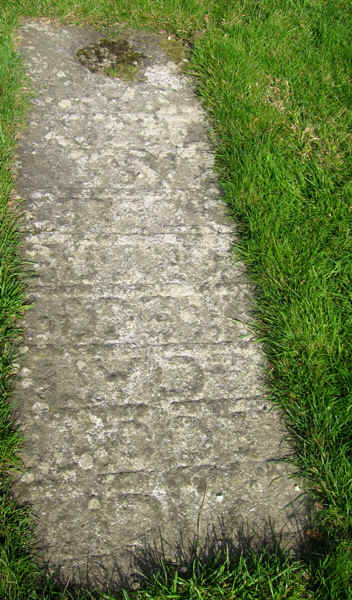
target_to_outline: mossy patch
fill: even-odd
[[[127,40],[113,40],[104,38],[95,44],[91,44],[77,51],[77,57],[81,64],[88,68],[93,73],[101,72],[110,77],[118,77],[122,79],[129,80],[135,79],[139,69],[139,63],[145,58],[143,54],[135,51],[130,46]]]
[[[160,43],[162,48],[164,49],[167,54],[169,58],[178,64],[185,59],[187,59],[189,54],[188,50],[183,43],[182,40],[167,39],[163,39]]]

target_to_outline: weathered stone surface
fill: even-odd
[[[35,91],[29,126],[18,143],[15,167],[17,192],[23,199],[26,232],[25,251],[37,274],[30,288],[33,305],[25,319],[25,337],[15,398],[25,439],[23,454],[25,472],[14,485],[17,498],[32,502],[44,559],[63,567],[67,577],[84,564],[89,553],[109,569],[113,559],[125,566],[127,550],[158,540],[159,532],[170,544],[169,555],[181,529],[187,537],[203,533],[221,515],[230,533],[236,524],[234,514],[254,523],[270,515],[278,526],[288,525],[287,540],[295,537],[289,518],[296,508],[283,508],[300,494],[299,487],[287,476],[288,466],[267,461],[285,454],[279,443],[285,433],[278,413],[269,408],[262,381],[264,362],[262,350],[249,331],[252,289],[246,278],[244,266],[231,255],[236,231],[228,219],[216,183],[205,118],[189,82],[160,46],[160,35],[130,32],[124,34],[145,57],[136,81],[126,81],[91,72],[77,61],[77,49],[97,41],[101,35],[92,29],[30,21],[21,26],[21,51]]]

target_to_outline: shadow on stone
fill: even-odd
[[[101,557],[88,556],[84,566],[72,568],[72,574],[69,579],[62,575],[60,567],[53,568],[49,563],[43,564],[45,574],[58,591],[64,590],[77,597],[84,592],[99,593],[120,594],[123,589],[130,592],[146,588],[154,583],[156,578],[166,586],[171,585],[176,572],[185,580],[213,573],[215,568],[226,563],[228,571],[235,570],[241,557],[246,559],[247,568],[251,571],[255,564],[254,554],[262,559],[263,564],[268,563],[285,566],[288,558],[293,561],[300,560],[307,565],[316,563],[324,552],[325,541],[307,538],[304,532],[313,526],[313,511],[309,508],[303,519],[295,517],[296,529],[296,543],[290,546],[283,542],[283,530],[278,531],[270,518],[261,521],[261,525],[250,525],[248,520],[238,520],[231,533],[221,518],[216,524],[209,527],[205,539],[201,543],[197,535],[190,541],[186,541],[182,531],[178,532],[178,544],[172,549],[160,533],[160,542],[157,546],[148,544],[146,539],[140,548],[129,552],[129,569],[124,569],[109,556],[110,562],[114,567],[107,569]],[[169,559],[171,551],[174,559]]]

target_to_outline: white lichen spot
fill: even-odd
[[[95,453],[95,458],[103,460],[108,459],[109,456],[107,452],[104,448],[98,448]]]
[[[174,64],[170,63],[167,67],[163,66],[155,65],[146,69],[145,75],[149,83],[159,88],[178,90],[182,89],[184,87],[183,83],[180,78],[176,75],[172,74],[170,71]]]
[[[96,100],[95,98],[88,96],[82,96],[80,99],[81,103],[88,104],[95,104]]]
[[[95,510],[100,509],[101,505],[98,499],[94,498],[90,500],[88,504],[88,509],[91,510]]]
[[[60,146],[65,147],[69,145],[71,143],[70,140],[69,140],[63,136],[56,136],[56,141]]]
[[[34,481],[34,477],[33,473],[25,473],[21,478],[22,482],[29,484],[33,482]]]
[[[95,424],[98,427],[103,427],[103,420],[95,415],[93,414],[89,414],[89,418],[91,422]]]
[[[190,323],[194,322],[194,313],[193,315],[191,311],[185,311],[187,310],[183,311],[182,310],[181,315],[182,321],[186,323]]]
[[[58,104],[59,108],[65,109],[70,108],[71,108],[72,105],[70,100],[66,99],[65,100],[61,100]]]
[[[93,461],[91,456],[88,454],[83,454],[79,460],[78,463],[81,468],[85,470],[91,469],[93,465]]]
[[[44,139],[48,141],[56,137],[56,136],[55,132],[51,131],[47,133],[44,137]]]
[[[39,467],[40,472],[45,475],[47,475],[49,472],[49,464],[47,463],[41,463]]]
[[[63,71],[59,70],[56,74],[58,78],[65,78],[66,76],[66,75]]]
[[[81,151],[73,150],[69,155],[69,157],[73,160],[77,160],[81,159],[84,155],[85,154]]]
[[[127,88],[121,96],[121,101],[123,101],[124,102],[133,100],[135,98],[136,92],[134,88]]]
[[[25,367],[22,368],[20,373],[22,377],[26,377],[31,374],[31,373],[30,369],[29,369]]]
[[[49,407],[48,404],[40,402],[36,402],[32,407],[32,411],[36,413],[39,413],[49,411]]]
[[[140,171],[137,176],[136,179],[142,179],[144,182],[145,180],[150,184],[154,184],[157,178],[157,175],[155,171],[147,166],[140,163],[139,165],[140,167]]]

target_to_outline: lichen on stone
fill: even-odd
[[[130,80],[134,79],[139,69],[138,65],[144,57],[144,55],[132,49],[127,40],[122,39],[116,41],[103,38],[95,44],[91,44],[77,51],[77,57],[80,63],[92,72],[96,73],[101,72],[110,77],[118,77],[124,79]]]

